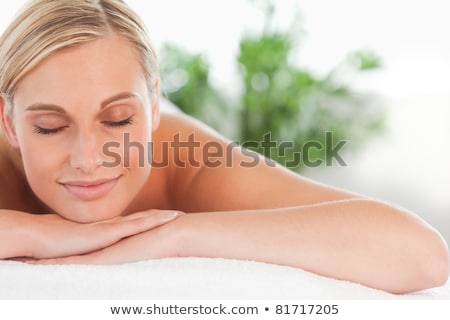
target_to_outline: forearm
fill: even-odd
[[[31,248],[33,242],[31,234],[28,229],[29,220],[33,218],[31,214],[20,211],[0,209],[0,259],[4,259],[18,257],[30,256]]]
[[[183,223],[184,236],[180,243],[179,254],[185,256],[219,257],[254,260],[297,267],[326,276],[357,282],[373,287],[393,292],[413,291],[440,284],[448,269],[447,249],[440,236],[425,224],[412,215],[377,202],[366,200],[348,200],[317,205],[268,210],[191,214],[173,223]]]

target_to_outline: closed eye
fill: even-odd
[[[114,127],[119,127],[129,125],[133,123],[133,116],[132,116],[128,118],[120,121],[105,121],[101,122],[109,126]]]
[[[55,128],[45,128],[37,126],[35,126],[34,131],[35,133],[39,134],[48,135],[55,134],[64,130],[68,126],[64,126]]]

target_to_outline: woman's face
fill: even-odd
[[[49,207],[66,218],[80,222],[92,222],[114,217],[123,213],[146,182],[150,173],[149,151],[152,130],[156,129],[159,119],[158,99],[149,97],[146,80],[136,50],[125,40],[116,36],[109,36],[82,45],[55,53],[44,60],[21,80],[14,97],[13,142],[20,150],[27,179],[34,193]]]

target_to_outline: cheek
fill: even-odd
[[[145,168],[150,167],[152,158],[152,152],[151,143],[149,137],[144,137],[138,136],[136,137],[130,136],[128,141],[126,140],[124,141],[123,158],[124,162],[123,163],[124,167],[132,169],[141,169]]]
[[[64,161],[64,152],[58,144],[47,144],[31,140],[23,142],[20,148],[25,171],[28,181],[33,189],[44,188],[47,183],[55,180],[58,173],[60,173],[62,169],[62,165]]]
[[[103,146],[103,155],[106,156],[106,167],[122,167],[132,171],[139,169],[147,169],[151,166],[152,158],[151,131],[149,131],[147,127],[140,126],[121,134],[121,137],[113,142],[109,142]]]

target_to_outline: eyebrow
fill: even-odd
[[[136,94],[129,92],[124,92],[117,94],[102,101],[100,105],[101,105],[101,109],[105,108],[108,105],[114,102],[127,99],[134,98],[138,98],[139,100],[139,96]]]
[[[65,114],[67,113],[64,108],[54,104],[38,103],[34,103],[26,108],[25,111],[54,111],[60,113]],[[123,92],[118,94],[117,94],[106,99],[102,101],[100,105],[100,109],[102,109],[114,102],[131,98],[138,98],[140,97],[136,94],[129,92]]]

